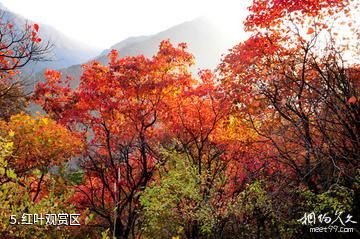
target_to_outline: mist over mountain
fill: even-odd
[[[37,23],[40,25],[39,36],[43,39],[41,44],[45,44],[48,42],[52,47],[50,52],[46,57],[47,61],[41,62],[29,62],[22,70],[23,74],[27,75],[35,73],[40,72],[47,68],[54,69],[58,69],[67,67],[75,64],[79,64],[87,61],[93,57],[99,54],[100,51],[98,49],[94,49],[72,39],[66,36],[52,27],[48,25],[41,23]],[[10,11],[4,5],[0,3],[0,7],[1,17],[3,21],[8,21],[13,24],[15,29],[21,30],[26,24],[33,24],[34,22]]]
[[[138,43],[146,40],[152,36],[136,36],[134,37],[129,37],[122,41],[118,43],[117,43],[109,48],[101,52],[103,53],[99,54],[105,56],[113,49],[117,49],[117,50],[125,48],[136,43]]]
[[[35,82],[43,80],[43,71],[46,69],[53,69],[60,70],[64,76],[71,76],[78,80],[82,72],[81,65],[89,62],[95,60],[105,64],[108,62],[107,56],[111,49],[115,49],[119,51],[119,57],[129,56],[133,56],[141,54],[149,58],[157,52],[159,45],[162,40],[169,39],[173,45],[183,42],[187,43],[188,51],[194,55],[196,63],[192,70],[194,73],[203,68],[214,69],[220,62],[221,56],[227,52],[239,39],[229,36],[228,32],[224,31],[223,27],[213,20],[207,17],[200,17],[190,21],[184,22],[155,34],[146,36],[131,36],[121,41],[102,51],[88,47],[83,44],[69,38],[50,26],[40,23],[40,30],[39,35],[43,40],[43,44],[49,41],[54,46],[48,57],[49,61],[41,62],[31,62],[23,68],[23,76],[29,83],[29,90],[33,89]],[[0,9],[4,14],[2,18],[12,22],[21,29],[26,23],[33,24],[33,22],[22,17],[10,11],[0,3]]]
[[[131,37],[124,40],[103,51],[95,60],[105,64],[108,62],[107,54],[109,53],[111,49],[115,49],[119,51],[119,57],[140,55],[141,54],[147,57],[150,57],[157,52],[160,42],[165,39],[170,39],[172,44],[177,44],[182,42],[186,42],[189,50],[195,57],[196,63],[194,70],[195,72],[199,68],[207,68],[214,69],[219,64],[222,54],[226,53],[234,44],[237,41],[230,37],[213,21],[206,17],[200,17],[191,21],[185,22],[158,33],[153,35],[147,36]],[[81,65],[74,65],[60,70],[65,75],[72,75],[75,79],[80,77],[82,71],[81,69]]]

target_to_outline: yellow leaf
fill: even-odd
[[[49,124],[48,123],[48,119],[47,118],[43,118],[42,120],[45,125]]]
[[[12,137],[14,137],[15,133],[13,130],[10,130],[9,132],[9,136]]]
[[[7,177],[11,179],[15,179],[16,177],[16,175],[14,171],[12,170],[7,170],[6,173]]]

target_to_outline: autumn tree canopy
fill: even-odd
[[[195,60],[184,42],[174,46],[168,39],[161,42],[158,50],[152,57],[136,56],[120,57],[116,49],[109,52],[107,65],[93,60],[83,65],[79,84],[73,84],[75,79],[50,68],[44,72],[45,81],[37,83],[31,102],[41,107],[44,112],[31,115],[22,112],[28,99],[17,97],[22,91],[16,86],[21,67],[31,60],[40,60],[40,52],[44,49],[38,36],[39,26],[35,24],[24,28],[21,40],[9,22],[1,23],[0,69],[0,219],[5,221],[9,214],[53,210],[57,212],[64,210],[80,212],[82,225],[78,228],[54,228],[35,225],[33,232],[17,225],[16,233],[8,221],[0,224],[0,236],[15,238],[38,236],[46,238],[179,238],[198,239],[217,238],[318,238],[319,234],[309,232],[309,227],[298,221],[304,214],[313,212],[324,217],[338,215],[339,211],[354,216],[346,221],[359,221],[360,157],[360,77],[358,57],[359,51],[359,28],[354,20],[359,5],[356,1],[336,0],[252,0],[244,26],[251,36],[224,54],[216,70],[200,69],[196,76],[193,67]],[[353,232],[335,234],[334,238],[354,238],[360,232],[355,228]],[[321,234],[327,238],[331,234]]]

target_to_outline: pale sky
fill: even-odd
[[[246,7],[248,0],[100,0],[0,0],[8,9],[40,24],[42,23],[50,25],[70,37],[91,46],[101,49],[109,48],[112,45],[128,37],[133,36],[154,34],[180,23],[191,20],[199,16],[208,16],[212,17],[216,16],[216,21],[225,29],[234,30],[235,27],[241,30],[242,26],[241,22],[246,14]]]

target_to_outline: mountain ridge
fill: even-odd
[[[193,70],[194,73],[200,68],[214,69],[218,65],[223,54],[232,47],[233,41],[226,38],[222,31],[206,17],[198,17],[193,20],[184,22],[164,30],[156,34],[146,36],[130,37],[113,45],[113,46],[105,50],[98,56],[93,59],[104,64],[108,63],[107,54],[112,49],[119,50],[119,57],[142,55],[149,57],[155,54],[158,49],[159,45],[162,40],[169,39],[172,44],[177,44],[183,42],[187,44],[189,52],[193,54],[195,57],[196,64]],[[61,69],[60,70],[64,76],[69,75],[78,80],[81,75],[81,64],[77,64]]]

